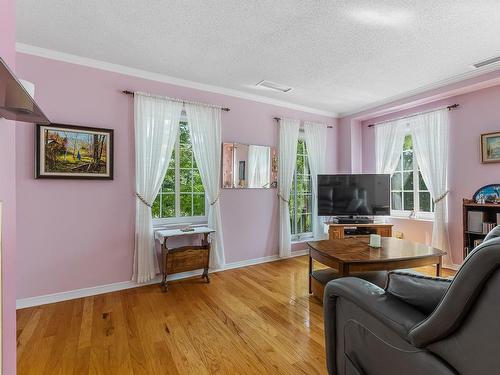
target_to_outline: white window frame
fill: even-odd
[[[291,234],[291,241],[294,242],[301,242],[308,239],[312,239],[314,236],[312,231],[310,232],[305,232],[301,233]],[[296,185],[297,187],[297,180],[295,176],[296,172],[296,167],[295,167],[293,180],[292,183],[292,189],[290,193],[294,195],[294,202],[296,202],[297,194],[296,195],[297,190]],[[302,132],[300,132],[299,135],[298,141],[303,141],[305,146],[305,138]],[[311,209],[312,207],[312,194],[313,192],[311,191]],[[309,156],[307,153],[307,161],[309,164]],[[308,164],[309,174],[310,175],[311,175],[309,166]],[[312,182],[311,184],[311,188],[312,190]],[[312,213],[311,211],[311,215],[312,217]],[[296,222],[295,219],[294,222]],[[295,214],[296,216],[296,211]]]
[[[193,224],[195,225],[208,224],[208,217],[207,213],[209,208],[209,203],[205,192],[205,215],[197,216],[180,216],[160,218],[153,218],[153,227],[158,227]],[[175,158],[175,187],[174,191],[175,199],[175,212],[180,212],[180,168],[180,132],[179,130],[174,148]],[[187,122],[187,119],[181,118],[180,122]]]
[[[390,199],[391,205],[391,217],[433,221],[434,219],[434,211],[430,212],[423,211],[419,211],[420,205],[420,197],[419,170],[418,163],[416,159],[414,149],[413,152],[413,202],[414,210],[392,210],[392,174],[391,177],[391,195]],[[403,155],[404,151],[402,148],[400,155],[400,162],[404,172],[404,160]],[[409,130],[405,133],[405,137],[412,134]],[[402,180],[402,192],[404,189],[404,180]],[[404,204],[403,200],[401,204]],[[432,201],[431,204],[432,207]]]

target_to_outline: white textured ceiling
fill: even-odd
[[[242,91],[337,113],[350,112],[470,71],[472,63],[500,54],[500,0],[495,0],[343,0],[271,0],[267,1],[235,0],[206,1],[186,0],[169,1],[165,0],[17,0],[17,42],[198,82]],[[253,86],[263,79],[291,86],[293,90],[287,93],[275,92]]]

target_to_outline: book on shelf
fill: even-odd
[[[469,232],[482,233],[484,228],[483,223],[484,223],[486,219],[486,215],[483,211],[479,211],[471,210],[473,211],[468,211],[467,224],[467,229]]]
[[[480,245],[483,241],[482,239],[477,239],[473,241],[473,247],[475,248]]]
[[[489,233],[495,226],[496,228],[497,223],[483,222],[482,225],[482,233],[485,234]]]

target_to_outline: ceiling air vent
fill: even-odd
[[[292,90],[292,88],[291,87],[272,82],[265,80],[263,80],[256,84],[256,86],[261,86],[270,89],[283,92],[288,92]]]
[[[499,62],[500,62],[500,56],[495,57],[491,58],[490,58],[486,60],[473,64],[473,67],[477,69],[485,66]]]

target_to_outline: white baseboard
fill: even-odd
[[[283,259],[291,258],[299,256],[307,255],[309,250],[299,250],[294,252],[288,257],[281,258],[277,255],[273,255],[264,257],[251,259],[242,261],[234,262],[226,264],[224,268],[219,270],[215,270],[212,272],[217,272],[226,270],[231,269],[239,268],[247,266],[275,261]]]
[[[47,304],[85,297],[107,293],[148,285],[159,283],[162,277],[158,277],[146,283],[139,284],[133,281],[126,281],[86,288],[45,295],[33,297],[24,298],[16,300],[16,309],[19,309]],[[212,270],[209,272],[220,272],[226,270],[238,268],[285,259],[281,258],[277,255],[273,255],[264,257],[229,263],[226,264],[222,269]],[[202,270],[180,273],[168,276],[167,280],[172,281],[202,275]],[[308,254],[308,250],[293,251],[289,258],[300,256]]]
[[[458,271],[461,266],[462,265],[456,264],[452,264],[454,265],[443,265],[443,268],[452,269],[450,270]]]

